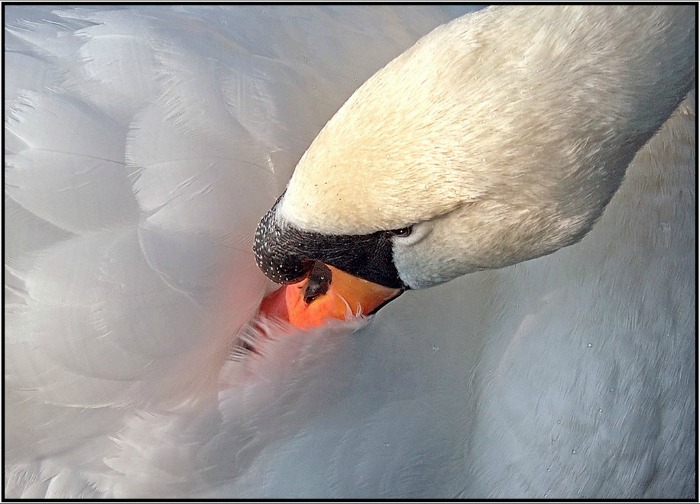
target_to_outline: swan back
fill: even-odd
[[[250,247],[256,223],[284,187],[297,160],[326,121],[360,83],[423,34],[450,18],[444,10],[420,8],[286,7],[238,6],[216,7],[157,6],[85,7],[10,6],[6,10],[6,213],[7,443],[8,495],[29,497],[150,496],[184,495],[195,490],[190,480],[200,471],[198,455],[221,430],[218,398],[224,365],[231,360],[233,342],[253,316],[270,284],[256,267]],[[366,55],[352,65],[354,50]],[[233,436],[238,451],[246,440]]]
[[[695,489],[694,331],[695,123],[693,97],[637,156],[597,227],[577,246],[514,267],[472,274],[431,290],[407,293],[380,311],[369,325],[350,336],[346,327],[284,338],[270,326],[256,353],[238,361],[231,344],[270,285],[256,268],[249,248],[257,220],[283,189],[298,159],[326,121],[361,82],[433,28],[459,13],[434,7],[139,6],[62,8],[6,6],[6,186],[5,492],[8,497],[435,498],[582,497],[693,498]]]

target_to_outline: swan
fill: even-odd
[[[323,260],[345,271],[392,288],[426,288],[474,271],[503,267],[551,253],[579,241],[592,227],[619,186],[635,153],[654,135],[694,86],[695,22],[691,9],[642,7],[602,9],[594,6],[490,8],[471,16],[464,16],[434,30],[366,81],[331,119],[300,160],[284,194],[260,224],[256,245],[259,265],[272,280],[288,283],[304,276],[309,260]]]
[[[305,333],[255,317],[262,299],[275,288],[258,269],[251,249],[257,223],[285,188],[296,163],[330,117],[362,82],[430,31],[463,13],[459,7],[113,6],[7,6],[6,11],[6,185],[5,495],[9,497],[472,497],[694,497],[694,354],[694,94],[689,95],[635,158],[603,215],[579,245],[502,269],[475,272],[421,292],[409,291],[379,310],[371,321],[334,322]]]

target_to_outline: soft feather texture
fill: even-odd
[[[364,79],[451,15],[436,7],[83,7],[50,13],[48,7],[6,7],[6,303],[5,488],[7,497],[574,497],[694,497],[694,250],[695,216],[694,101],[690,101],[639,155],[601,221],[579,245],[515,267],[473,274],[427,292],[405,294],[353,335],[346,326],[294,336],[267,322],[244,329],[268,286],[249,251],[256,222],[285,186],[295,162],[328,118]],[[238,332],[252,333],[258,353],[237,355],[233,339]]]
[[[580,240],[588,232],[618,187],[634,154],[660,127],[693,86],[695,71],[695,20],[691,6],[500,6],[458,19],[431,32],[362,85],[327,124],[300,161],[278,208],[278,217],[308,232],[357,235],[414,226],[414,235],[407,240],[394,239],[394,261],[404,283],[413,288],[428,287],[480,269],[502,267],[549,253]]]

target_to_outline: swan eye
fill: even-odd
[[[387,232],[388,236],[392,237],[395,236],[402,237],[406,237],[410,235],[412,231],[413,226],[409,226],[409,227],[402,228],[394,230],[392,230]]]

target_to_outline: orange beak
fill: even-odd
[[[402,290],[385,287],[351,275],[331,266],[316,261],[314,268],[307,278],[299,282],[287,285],[269,294],[261,303],[260,312],[268,317],[282,319],[301,329],[305,329],[322,326],[331,319],[347,320],[353,317],[370,314],[400,294]]]

